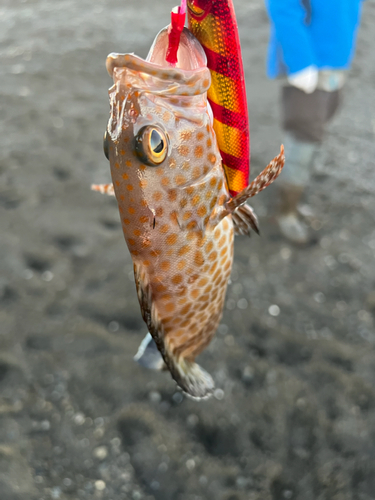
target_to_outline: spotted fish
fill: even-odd
[[[214,384],[211,376],[195,362],[195,358],[211,342],[221,318],[227,285],[232,266],[234,234],[249,234],[251,229],[257,230],[257,220],[251,208],[244,202],[272,182],[281,171],[284,161],[283,150],[250,185],[235,197],[231,198],[213,126],[212,112],[206,98],[212,81],[206,57],[201,45],[188,29],[182,30],[178,54],[178,62],[174,68],[165,62],[168,40],[167,28],[158,33],[146,61],[132,54],[110,54],[107,59],[107,69],[115,83],[109,90],[110,116],[104,140],[104,149],[110,163],[113,185],[92,187],[97,190],[115,195],[118,203],[124,236],[133,261],[136,287],[143,317],[149,331],[136,356],[140,363],[153,368],[167,368],[179,386],[187,393],[196,398],[208,397],[213,390]]]

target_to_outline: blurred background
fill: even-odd
[[[261,237],[236,238],[234,263],[223,319],[215,339],[199,361],[213,376],[218,386],[213,399],[199,403],[188,399],[179,392],[168,374],[147,372],[132,359],[146,331],[139,309],[132,273],[132,263],[124,241],[115,200],[90,191],[91,183],[110,182],[109,165],[102,152],[102,138],[109,112],[107,89],[112,85],[104,66],[109,52],[134,52],[144,58],[157,32],[169,22],[169,14],[176,1],[2,0],[0,7],[0,272],[0,500],[100,499],[111,500],[373,500],[375,496],[375,196],[375,74],[374,51],[375,0],[365,1],[355,60],[344,90],[344,104],[329,128],[323,156],[315,170],[303,203],[313,239],[302,249],[282,239],[274,218],[275,186],[269,188],[251,203],[260,218]],[[278,152],[282,137],[279,121],[279,85],[265,75],[269,22],[262,0],[235,0],[246,76],[251,131],[252,179]]]

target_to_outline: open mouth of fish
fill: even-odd
[[[145,60],[133,54],[123,54],[111,53],[107,58],[106,65],[108,73],[115,80],[121,78],[122,68],[127,68],[125,85],[130,88],[148,91],[152,88],[152,93],[162,95],[191,96],[200,95],[209,89],[211,82],[211,77],[207,65],[207,58],[200,43],[186,27],[182,32],[178,52],[178,61],[174,67],[165,60],[168,47],[168,29],[164,28],[157,36]]]

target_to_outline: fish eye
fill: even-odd
[[[168,145],[166,136],[164,132],[158,128],[153,126],[146,126],[140,130],[135,139],[135,149],[138,156],[143,162],[150,166],[160,165],[165,160],[168,149]]]
[[[109,145],[107,131],[105,131],[103,139],[103,149],[105,157],[109,160]]]

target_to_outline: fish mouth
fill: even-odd
[[[128,87],[163,95],[178,95],[187,96],[200,95],[207,91],[211,83],[211,77],[208,69],[206,56],[201,45],[191,32],[186,28],[182,31],[177,57],[178,61],[175,67],[166,62],[166,54],[168,47],[168,26],[159,32],[145,60],[133,54],[123,54],[111,53],[107,58],[106,65],[109,75],[113,77],[115,82],[121,80]]]

